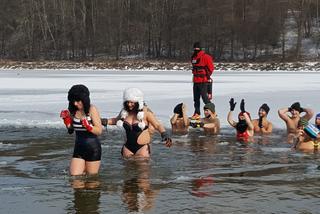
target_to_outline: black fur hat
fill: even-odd
[[[77,110],[78,110],[74,104],[75,101],[82,101],[84,107],[84,111],[87,116],[89,114],[90,104],[90,96],[89,98],[90,93],[87,87],[81,84],[77,85],[73,85],[69,91],[68,93],[69,109],[70,112],[73,116]]]

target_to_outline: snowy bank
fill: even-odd
[[[77,61],[28,61],[30,62],[22,61],[16,61],[0,60],[0,69],[66,69],[101,70],[124,70],[128,71],[133,70],[149,71],[156,70],[179,70],[183,71],[191,69],[191,64],[188,62],[183,62],[160,60],[150,60],[128,59],[124,59],[120,60],[92,61],[75,62]],[[222,71],[246,71],[250,70],[255,71],[316,71],[314,72],[320,71],[320,62],[310,62],[303,61],[299,62],[268,62],[260,63],[238,62],[215,62],[215,70]]]

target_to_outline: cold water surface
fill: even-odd
[[[25,128],[3,127],[0,130],[0,181],[1,213],[124,213],[133,212],[156,213],[234,213],[240,212],[253,213],[317,213],[320,205],[319,197],[320,193],[319,181],[320,175],[318,153],[305,154],[294,151],[286,144],[286,138],[283,134],[283,130],[276,130],[274,134],[264,138],[257,136],[254,143],[245,144],[234,141],[234,130],[225,128],[219,136],[213,137],[203,135],[198,130],[192,129],[188,135],[180,136],[173,136],[174,146],[169,149],[162,144],[159,136],[155,134],[152,146],[152,158],[148,160],[122,160],[120,152],[124,138],[121,130],[113,127],[100,137],[103,145],[102,166],[99,177],[84,178],[72,178],[68,176],[68,166],[73,150],[73,136],[69,136],[64,129],[50,128]]]

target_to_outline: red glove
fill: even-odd
[[[81,120],[82,125],[87,129],[87,131],[91,132],[93,128],[93,126],[88,122],[89,121],[85,118]]]
[[[68,127],[70,127],[72,123],[72,119],[69,111],[67,110],[62,110],[60,114],[60,116],[63,120],[65,125]]]

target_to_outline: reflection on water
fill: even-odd
[[[95,178],[89,178],[91,179],[83,178],[76,178],[71,180],[71,185],[74,190],[74,201],[73,199],[74,204],[73,209],[69,210],[79,214],[84,213],[82,214],[93,213],[99,213],[100,203],[101,189],[99,189],[100,185],[100,181]]]
[[[153,208],[156,195],[158,191],[154,190],[151,183],[150,178],[150,165],[149,161],[143,160],[131,160],[126,162],[124,172],[125,170],[122,192],[122,200],[127,206],[129,212],[145,212],[149,211]]]
[[[66,134],[64,129],[50,129],[28,128],[28,133],[18,128],[11,128],[7,136],[0,131],[0,195],[2,204],[1,209],[3,213],[139,213],[211,213],[215,211],[219,213],[234,213],[238,212],[255,213],[318,213],[320,190],[318,186],[320,177],[319,160],[319,153],[307,154],[295,151],[287,143],[287,137],[284,130],[276,130],[271,136],[255,136],[254,143],[237,142],[231,129],[222,129],[219,136],[207,136],[196,130],[191,130],[190,134],[173,136],[174,146],[168,150],[160,141],[160,136],[155,135],[152,147],[152,156],[150,160],[122,160],[120,152],[123,141],[120,130],[109,131],[101,136],[102,148],[102,166],[98,177],[84,177],[70,178],[68,174],[68,168],[72,155],[74,141],[73,137]]]

